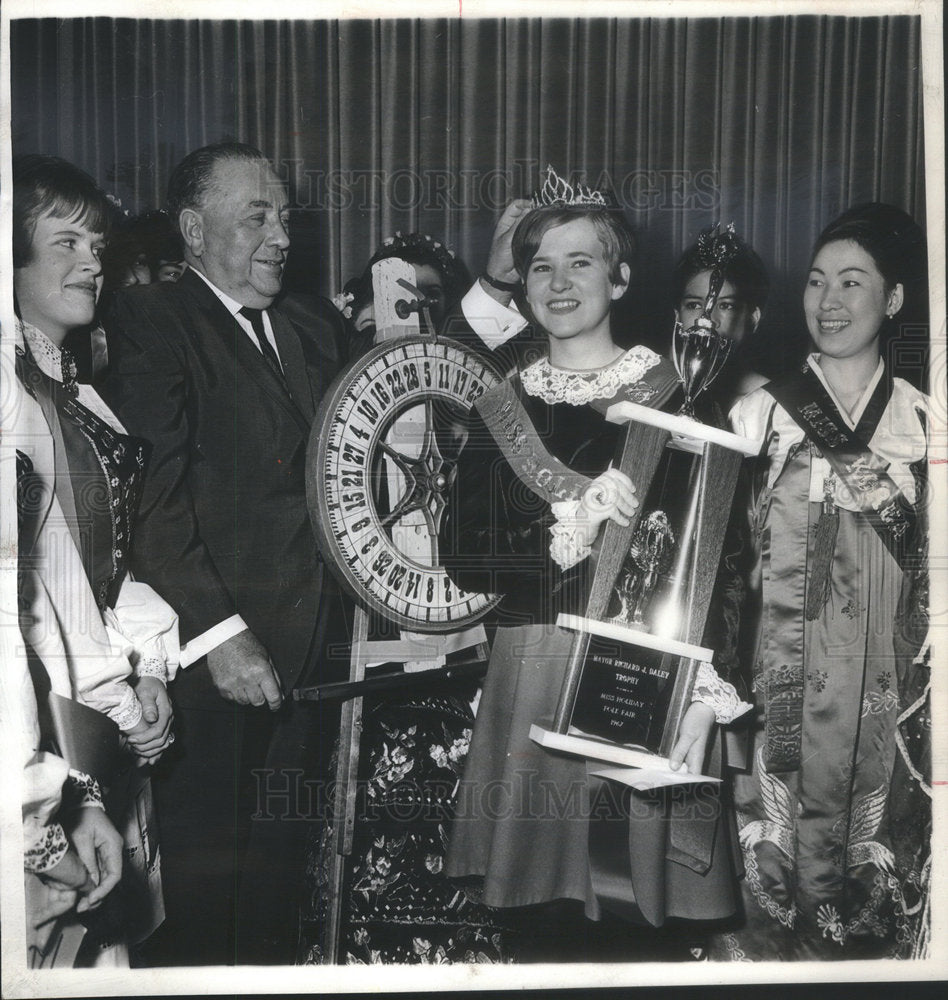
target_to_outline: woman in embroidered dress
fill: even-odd
[[[515,472],[475,407],[452,501],[441,533],[442,557],[451,577],[466,590],[503,594],[494,618],[497,628],[449,843],[447,872],[454,877],[476,878],[471,887],[489,906],[519,908],[527,938],[521,958],[567,960],[656,958],[660,945],[656,935],[632,935],[614,913],[653,927],[677,917],[713,919],[734,913],[736,889],[731,850],[714,800],[697,804],[704,832],[670,862],[676,846],[666,840],[668,798],[661,792],[632,796],[634,851],[624,851],[632,873],[617,904],[605,907],[590,864],[588,811],[593,787],[584,760],[550,753],[529,740],[530,725],[554,713],[570,644],[570,634],[552,627],[559,612],[583,614],[602,526],[609,517],[624,525],[638,503],[632,481],[612,467],[621,438],[620,429],[603,418],[609,403],[629,399],[652,406],[664,406],[678,390],[672,365],[644,347],[622,350],[613,337],[610,306],[627,291],[635,245],[623,218],[605,207],[601,195],[580,190],[580,198],[557,200],[525,214],[514,235],[513,253],[533,322],[547,332],[549,354],[505,382],[522,407],[525,428],[536,443],[534,459],[592,483],[571,500],[544,494]],[[686,712],[672,760],[699,772],[716,715],[724,723],[741,710],[735,691],[706,671],[700,697]],[[583,919],[610,917],[612,930]],[[620,815],[604,822],[625,823]]]
[[[125,838],[125,874],[119,890],[99,912],[90,936],[86,962],[122,961],[124,943],[141,939],[162,920],[155,829],[143,829],[150,801],[146,770],[134,765],[156,762],[172,739],[171,706],[164,685],[177,664],[177,617],[150,588],[127,578],[125,565],[147,453],[147,443],[129,436],[92,388],[75,382],[75,366],[61,346],[69,331],[92,324],[102,281],[101,256],[109,226],[110,203],[88,175],[54,156],[25,156],[14,161],[13,216],[14,289],[17,318],[16,365],[20,388],[15,430],[18,472],[20,622],[32,681],[41,707],[49,691],[109,717],[125,737],[126,759],[110,789],[109,809],[122,799],[126,808],[113,816]],[[66,829],[94,882],[101,878],[95,834]],[[82,743],[82,733],[59,731],[58,741]],[[52,864],[67,845],[61,842],[43,864]],[[87,782],[89,796],[102,798],[96,781]]]
[[[925,698],[929,670],[922,650],[926,627],[925,527],[921,503],[926,460],[926,396],[889,373],[879,351],[905,301],[922,282],[926,251],[920,229],[902,210],[873,203],[853,209],[829,225],[816,242],[803,302],[809,332],[816,348],[803,370],[742,398],[731,417],[737,431],[766,445],[750,508],[751,550],[756,558],[749,589],[762,603],[752,675],[758,708],[746,773],[736,776],[735,797],[746,870],[744,927],[716,941],[717,957],[760,959],[910,957],[924,952],[930,843],[927,741],[931,718]]]

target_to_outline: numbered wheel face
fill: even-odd
[[[468,625],[497,603],[499,596],[459,591],[439,564],[438,534],[454,475],[457,458],[465,439],[465,416],[477,398],[499,381],[499,374],[486,362],[453,341],[411,337],[380,344],[340,376],[322,404],[309,445],[307,464],[307,494],[310,512],[324,557],[349,592],[360,602],[403,627],[424,632],[453,631]]]

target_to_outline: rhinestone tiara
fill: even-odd
[[[546,176],[541,188],[532,195],[533,208],[573,206],[589,206],[605,208],[609,207],[605,197],[602,193],[580,184],[573,185],[557,174],[551,164],[546,167]]]

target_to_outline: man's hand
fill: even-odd
[[[134,752],[147,763],[156,764],[162,753],[173,741],[171,727],[173,716],[171,702],[165,686],[158,678],[147,676],[137,679],[135,690],[142,706],[142,718],[137,725],[125,733],[127,739]]]
[[[512,251],[512,241],[515,230],[522,219],[532,208],[532,202],[527,199],[516,199],[509,204],[496,224],[488,257],[486,272],[492,277],[503,282],[516,283],[520,278],[514,266]],[[500,291],[485,283],[481,283],[486,291],[494,297],[504,296],[509,302],[510,295]]]
[[[280,708],[283,698],[279,678],[264,647],[248,629],[219,645],[207,655],[208,667],[213,681],[221,696],[236,703],[258,706],[267,705],[272,712]]]
[[[708,740],[715,722],[715,714],[712,708],[699,702],[692,702],[682,720],[678,737],[669,759],[672,770],[678,771],[683,760],[687,765],[687,774],[701,774],[703,769]]]
[[[96,907],[121,880],[123,839],[102,809],[90,806],[77,809],[63,825],[74,848],[93,885],[77,886],[82,897],[77,906],[78,913]]]

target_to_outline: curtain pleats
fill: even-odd
[[[160,205],[171,168],[192,148],[227,137],[251,143],[272,156],[297,205],[289,283],[329,295],[359,271],[377,243],[396,230],[431,232],[455,248],[476,272],[483,264],[496,218],[510,198],[529,194],[546,163],[590,184],[612,188],[638,231],[642,257],[629,321],[657,339],[668,335],[668,274],[676,256],[705,225],[732,220],[774,271],[774,299],[766,320],[790,347],[801,322],[800,291],[812,240],[828,219],[848,205],[865,200],[889,200],[924,218],[920,18],[904,16],[855,18],[807,15],[759,18],[266,21],[257,22],[110,19],[16,20],[11,25],[13,151],[54,151],[86,168],[133,212]]]

